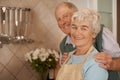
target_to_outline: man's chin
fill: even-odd
[[[67,29],[67,30],[62,31],[66,34],[70,34],[70,30]]]
[[[70,32],[64,32],[65,34],[70,35]]]

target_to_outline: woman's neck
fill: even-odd
[[[75,53],[73,54],[78,55],[82,55],[86,54],[92,45],[89,45],[85,46],[77,47],[77,49]]]

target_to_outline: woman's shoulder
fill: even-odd
[[[91,61],[94,62],[94,58],[95,60],[94,55],[99,53],[97,49],[94,47],[93,51],[89,53],[87,60],[87,61]]]
[[[94,65],[98,65],[99,63],[95,61],[94,55],[100,53],[97,51],[98,50],[94,48],[94,49],[89,55],[85,63],[86,66],[89,67],[93,66]]]
[[[89,57],[87,59],[83,67],[83,73],[84,77],[88,78],[85,80],[107,80],[108,76],[108,74],[107,70],[104,69],[99,66],[100,63],[96,62],[94,56],[94,55],[98,53],[98,52],[96,49],[95,51],[91,53]],[[93,74],[94,71],[94,76]]]

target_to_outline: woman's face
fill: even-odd
[[[87,21],[83,21],[75,20],[76,21],[72,22],[71,27],[71,37],[73,42],[77,47],[86,46],[90,44],[93,44],[93,40],[95,37],[96,36],[93,32],[91,23]]]

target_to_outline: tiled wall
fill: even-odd
[[[27,51],[31,50],[26,46],[28,45],[16,45],[10,44],[8,45],[4,45],[3,48],[0,49],[0,80],[37,80],[35,79],[30,79],[32,78],[36,75],[31,71],[33,71],[28,65],[27,67],[28,63],[26,63],[24,59],[24,55]],[[37,78],[36,76],[35,78]]]
[[[28,33],[29,38],[33,39],[34,41],[34,43],[30,44],[11,44],[5,45],[1,48],[0,49],[0,80],[38,80],[39,76],[38,73],[31,68],[30,64],[27,63],[24,58],[25,53],[33,49],[40,47],[50,48],[58,50],[58,45],[60,41],[63,37],[64,35],[59,29],[56,22],[54,15],[54,12],[56,5],[61,1],[57,0],[52,1],[50,0],[0,0],[0,6],[4,6],[23,7],[30,7],[31,9],[31,20],[29,28],[29,35]]]

